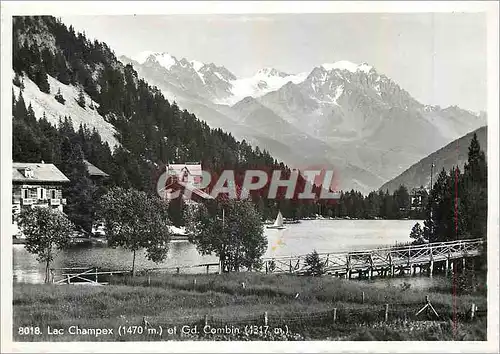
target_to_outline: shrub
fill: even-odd
[[[322,275],[325,273],[324,264],[320,259],[319,254],[318,254],[315,249],[314,251],[306,256],[305,262],[307,269],[306,273],[307,275],[318,276]]]

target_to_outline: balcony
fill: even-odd
[[[34,204],[34,199],[32,198],[21,198],[21,201],[22,205],[30,205]]]
[[[49,199],[50,205],[53,206],[57,206],[61,204],[61,200],[59,199]]]

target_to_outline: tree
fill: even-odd
[[[84,88],[80,88],[78,97],[77,102],[80,107],[85,108],[86,105],[84,92],[83,89]]]
[[[65,104],[65,100],[61,93],[61,91],[59,87],[57,94],[56,93],[55,98],[59,103],[64,104]]]
[[[40,66],[38,70],[36,71],[34,81],[38,86],[40,90],[41,91],[45,93],[50,93],[50,85],[48,81],[47,74],[43,66]]]
[[[417,222],[413,227],[410,234],[410,238],[414,239],[413,243],[416,244],[421,244],[425,242],[424,237],[424,233],[420,223]]]
[[[316,276],[320,276],[324,274],[325,273],[324,264],[320,259],[319,255],[315,249],[313,252],[307,255],[306,256],[305,260],[305,264],[307,268],[306,274],[309,275]]]
[[[408,216],[410,209],[410,196],[407,189],[404,185],[400,185],[400,187],[394,192],[393,197],[394,195],[395,209],[395,213],[398,218],[403,218]]]
[[[71,181],[65,185],[63,191],[67,198],[67,205],[65,211],[72,222],[86,231],[91,231],[92,223],[94,217],[95,203],[93,196],[96,191],[96,187],[88,174],[87,168],[84,162],[84,158],[81,146],[77,143],[71,143],[70,139],[66,137],[61,144],[61,162],[60,169],[68,178]]]
[[[242,267],[249,269],[259,269],[261,265],[260,259],[267,247],[267,242],[261,221],[261,217],[250,200],[240,200],[230,199],[210,202],[205,205],[201,204],[187,206],[185,219],[187,231],[191,242],[195,244],[199,252],[204,255],[214,254],[218,256],[224,271],[238,271]]]
[[[468,160],[464,167],[464,172],[460,182],[460,187],[462,216],[460,221],[461,231],[464,237],[479,238],[486,238],[487,214],[487,164],[485,155],[480,146],[476,134],[474,134],[469,147],[468,156]]]
[[[70,233],[73,229],[72,223],[68,220],[64,214],[57,210],[50,208],[35,207],[22,210],[18,217],[18,224],[26,238],[26,242],[25,247],[28,252],[36,255],[39,262],[44,262],[46,266],[45,269],[45,282],[49,282],[49,275],[50,265],[54,256],[54,248],[61,249],[65,248],[69,244],[70,238]]]
[[[109,246],[114,247],[123,247],[133,252],[132,271],[132,275],[135,275],[135,268],[136,252],[142,249],[146,250],[148,259],[156,263],[163,261],[166,257],[168,252],[171,235],[167,206],[165,202],[156,197],[150,197],[146,193],[132,189],[125,189],[118,187],[113,187],[100,199],[99,208],[100,218],[104,223]]]
[[[24,89],[24,84],[19,74],[16,72],[13,80],[13,84],[18,87],[22,90]]]

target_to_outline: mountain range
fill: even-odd
[[[317,65],[308,72],[294,74],[286,73],[275,68],[263,68],[250,77],[239,78],[223,66],[175,57],[166,53],[144,52],[131,58],[123,56],[119,58],[124,64],[132,64],[137,73],[151,84],[157,86],[169,100],[173,100],[182,108],[192,112],[211,126],[230,132],[238,139],[243,139],[268,151],[289,165],[301,169],[312,165],[332,169],[337,173],[338,189],[354,189],[365,193],[377,189],[386,182],[402,173],[411,165],[456,139],[486,124],[486,114],[471,112],[455,106],[444,108],[420,103],[394,81],[367,63],[357,64],[346,61]]]

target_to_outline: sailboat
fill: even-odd
[[[273,225],[267,226],[268,229],[282,229],[286,228],[283,225],[283,217],[280,211],[279,212],[275,221]]]

